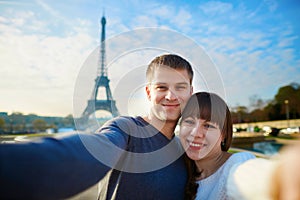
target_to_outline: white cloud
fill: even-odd
[[[83,62],[93,47],[93,39],[85,32],[79,32],[80,27],[75,27],[72,34],[62,37],[51,35],[46,35],[39,33],[29,33],[21,28],[26,26],[29,20],[17,22],[8,18],[1,17],[0,32],[0,59],[3,63],[0,69],[0,95],[5,98],[1,98],[1,110],[10,112],[12,111],[33,112],[38,114],[53,115],[65,115],[72,112],[72,104],[73,90],[77,74]],[[30,18],[36,15],[29,14]],[[34,18],[36,22],[43,23]]]
[[[232,11],[233,5],[229,3],[225,3],[220,1],[210,1],[200,5],[199,7],[205,14],[209,15],[213,15],[224,14]]]
[[[152,5],[152,6],[147,13],[147,14],[151,16],[155,16],[155,17],[163,20],[167,19],[168,20],[172,17],[174,16],[175,12],[175,8],[170,5],[165,5],[156,4]]]
[[[53,16],[53,17],[57,19],[64,20],[64,18],[58,11],[54,9],[48,4],[45,1],[41,0],[35,0],[36,3],[49,14]]]
[[[68,113],[72,112],[73,85],[81,66],[93,48],[99,44],[100,25],[95,16],[102,15],[102,8],[96,8],[101,4],[108,5],[105,9],[107,16],[107,38],[117,37],[120,33],[137,28],[158,26],[177,30],[204,46],[221,72],[228,98],[232,104],[239,103],[245,105],[249,96],[256,94],[262,97],[272,98],[278,87],[299,78],[299,59],[295,44],[299,38],[295,33],[294,25],[291,20],[284,21],[283,13],[273,12],[280,9],[274,0],[266,0],[255,5],[245,2],[234,4],[217,1],[211,1],[203,3],[199,6],[189,3],[169,1],[163,4],[159,2],[134,1],[113,1],[96,3],[82,0],[54,3],[49,0],[37,0],[37,3],[24,6],[7,6],[0,15],[0,58],[3,64],[0,69],[0,94],[6,98],[0,98],[0,110],[31,112],[58,113]],[[109,69],[112,90],[118,85],[121,76],[120,71],[124,72],[123,66],[139,66],[141,63],[135,61],[136,58],[127,55],[127,59],[114,63],[120,66]],[[174,38],[173,45],[182,45],[182,49],[190,50]],[[130,40],[124,39],[121,44],[130,45]],[[28,105],[17,101],[18,98],[23,98],[21,102],[28,102]],[[133,72],[128,68],[123,75]],[[37,99],[36,103],[30,103],[33,99]],[[148,56],[143,62],[152,58]],[[82,11],[81,15],[74,12]],[[94,4],[93,8],[87,7]],[[144,40],[150,35],[145,35]],[[50,108],[50,104],[56,106]],[[70,8],[71,2],[74,7]],[[78,8],[78,4],[83,7]],[[30,97],[25,96],[30,93]]]
[[[134,18],[133,22],[133,26],[138,27],[156,27],[157,25],[157,20],[154,18],[147,16],[136,16],[138,17]]]
[[[174,16],[172,18],[171,22],[177,27],[182,29],[183,28],[189,27],[193,22],[192,21],[191,22],[192,18],[191,14],[187,11],[181,8],[178,13]]]
[[[173,29],[175,29],[185,32],[183,31],[188,31],[190,30],[190,26],[193,24],[192,20],[193,20],[192,16],[185,7],[176,7],[178,6],[171,3],[167,3],[163,5],[159,3],[151,2],[150,2],[146,4],[142,5],[144,12],[138,12],[134,15],[136,15],[133,19],[129,20],[132,21],[131,26],[132,28],[141,27],[153,27],[157,26],[162,27],[173,27]]]
[[[276,11],[278,7],[278,2],[277,4],[276,0],[264,0],[263,2],[267,7],[269,10],[269,11],[274,12]]]
[[[225,34],[216,34],[212,37],[201,39],[204,42],[207,49],[220,70],[223,78],[228,99],[228,102],[233,106],[240,104],[247,106],[248,99],[250,96],[255,94],[264,99],[269,98],[269,99],[273,98],[277,91],[278,87],[289,84],[293,80],[297,80],[299,75],[296,69],[297,63],[294,48],[285,48],[293,43],[292,42],[296,37],[291,35],[291,31],[286,31],[285,33],[281,33],[274,29],[274,30],[265,33],[254,29],[249,29],[247,33],[242,31],[237,35],[226,31]]]
[[[290,37],[282,38],[279,43],[278,46],[279,47],[285,47],[292,46],[292,45],[296,39],[297,40],[299,37],[297,36],[292,36]]]
[[[21,2],[17,0],[11,0],[7,1],[1,0],[0,2],[0,6],[1,4],[4,5],[9,5],[20,6],[25,5],[29,5],[32,3],[25,2]]]

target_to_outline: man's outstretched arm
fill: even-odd
[[[116,132],[108,134],[73,134],[59,138],[45,138],[38,141],[14,144],[0,144],[0,199],[16,199],[20,198],[33,199],[59,199],[69,197],[78,193],[97,183],[117,161],[123,152],[118,150],[117,145],[120,149],[125,148],[126,142],[126,138]],[[103,155],[108,155],[103,159]]]

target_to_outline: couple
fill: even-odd
[[[18,199],[22,198],[39,199],[58,199],[67,198],[80,192],[100,182],[102,186],[97,199],[226,199],[226,179],[231,167],[254,157],[252,154],[244,153],[231,154],[227,152],[231,143],[232,135],[232,124],[229,110],[225,102],[216,94],[201,92],[192,95],[193,89],[192,85],[193,71],[189,62],[177,55],[168,54],[156,57],[149,65],[146,73],[147,81],[146,92],[151,105],[149,115],[142,117],[118,117],[108,122],[94,134],[81,133],[64,136],[60,138],[45,138],[39,141],[17,144],[0,144],[0,199]],[[182,112],[180,123],[180,143],[174,133],[175,128]]]

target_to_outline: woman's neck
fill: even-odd
[[[231,154],[227,152],[221,151],[219,154],[215,155],[212,157],[210,157],[203,159],[195,161],[199,174],[200,174],[199,177],[196,177],[196,180],[201,180],[206,178],[215,173],[228,159],[231,155]]]

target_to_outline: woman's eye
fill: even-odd
[[[211,124],[205,124],[204,127],[208,129],[210,128],[215,129],[216,129],[216,126],[215,126]]]
[[[184,120],[184,123],[190,125],[196,124],[195,123],[195,121],[191,119],[188,119]]]

